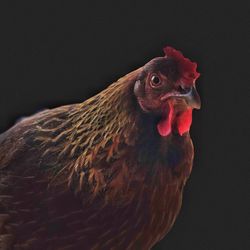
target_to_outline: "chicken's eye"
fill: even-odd
[[[150,82],[151,86],[155,88],[156,87],[162,86],[161,85],[161,80],[159,76],[155,74],[153,74],[150,79]]]

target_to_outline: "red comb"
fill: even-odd
[[[180,81],[183,83],[188,85],[192,85],[200,75],[201,74],[196,71],[197,67],[197,63],[193,62],[192,62],[187,58],[185,58],[181,52],[171,47],[168,46],[163,49],[166,57],[172,58],[173,59],[177,62],[178,66],[178,69],[180,73],[180,77],[179,81]]]

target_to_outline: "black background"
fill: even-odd
[[[156,246],[153,250],[232,250],[241,250],[250,249],[246,223],[249,206],[247,202],[247,177],[246,172],[250,162],[245,160],[245,150],[249,151],[249,144],[242,145],[248,134],[249,122],[244,120],[249,114],[247,99],[244,95],[249,88],[243,70],[249,56],[249,47],[244,49],[244,44],[249,36],[250,21],[245,19],[249,11],[249,6],[233,5],[226,1],[214,4],[209,1],[203,2],[177,1],[170,1],[87,1],[79,3],[71,1],[46,2],[40,1],[9,3],[8,10],[8,17],[4,23],[7,32],[1,37],[8,40],[4,50],[7,54],[1,76],[7,75],[7,79],[0,81],[0,131],[2,132],[14,124],[18,118],[30,115],[42,109],[82,101],[103,89],[118,78],[144,64],[154,57],[163,55],[162,48],[168,44],[182,51],[184,55],[198,62],[198,69],[201,74],[197,87],[202,99],[202,109],[195,112],[191,131],[196,151],[193,173],[185,189],[183,207],[174,227],[165,239]]]

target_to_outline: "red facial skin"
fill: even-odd
[[[172,130],[172,126],[174,113],[173,106],[171,102],[168,102],[168,105],[169,111],[167,116],[162,118],[158,124],[157,123],[157,128],[160,135],[164,137],[164,136],[168,136],[171,132]]]
[[[164,48],[164,50],[166,57],[170,57],[174,59],[178,62],[178,67],[180,76],[179,81],[186,85],[191,85],[191,86],[195,83],[196,79],[198,79],[200,75],[201,74],[196,71],[197,67],[197,63],[193,62],[192,62],[187,58],[185,58],[181,52],[174,49],[175,48],[169,47],[168,46]]]
[[[190,108],[188,109],[180,115],[177,119],[177,125],[178,131],[181,136],[185,133],[189,131],[192,123],[192,109]]]
[[[179,135],[181,135],[181,136],[187,132],[189,132],[192,122],[192,108],[188,108],[184,111],[177,117],[175,117],[173,104],[172,103],[171,101],[168,101],[169,111],[168,115],[165,117],[163,117],[157,125],[157,128],[160,135],[164,137],[169,135],[172,131],[172,124],[176,124]]]
[[[159,134],[164,137],[169,135],[171,133],[173,124],[176,124],[177,130],[181,136],[187,132],[189,132],[192,122],[192,108],[187,106],[178,117],[175,117],[174,107],[171,100],[168,100],[167,105],[168,103],[168,115],[166,116],[164,115],[158,124],[157,127]],[[164,47],[165,57],[173,59],[177,62],[178,68],[178,76],[177,83],[179,82],[183,85],[187,87],[191,87],[195,85],[195,80],[201,75],[196,71],[197,65],[195,62],[191,62],[188,58],[185,58],[181,52],[176,50],[171,47]]]

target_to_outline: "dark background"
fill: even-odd
[[[4,50],[7,54],[1,76],[7,75],[7,79],[0,81],[0,131],[2,132],[14,124],[18,118],[30,115],[42,109],[82,101],[103,89],[109,84],[130,71],[139,67],[154,57],[163,55],[162,48],[167,44],[183,51],[184,55],[198,62],[198,69],[201,74],[197,87],[202,99],[202,110],[194,112],[194,119],[191,132],[196,151],[193,173],[186,187],[182,209],[174,227],[165,239],[156,246],[153,250],[241,250],[250,249],[247,211],[250,207],[247,203],[247,194],[249,190],[246,173],[250,162],[243,158],[249,150],[249,144],[244,144],[244,138],[248,137],[249,120],[243,121],[249,114],[247,99],[244,95],[249,89],[243,69],[247,64],[250,50],[244,47],[244,43],[250,42],[249,35],[250,22],[246,18],[249,13],[249,5],[239,6],[239,2],[234,6],[227,1],[213,4],[209,1],[197,3],[174,1],[119,1],[110,2],[104,1],[82,1],[81,4],[71,1],[46,2],[42,1],[34,1],[26,4],[22,1],[9,3],[8,9],[8,17],[4,23],[6,34],[1,37],[8,40]]]

